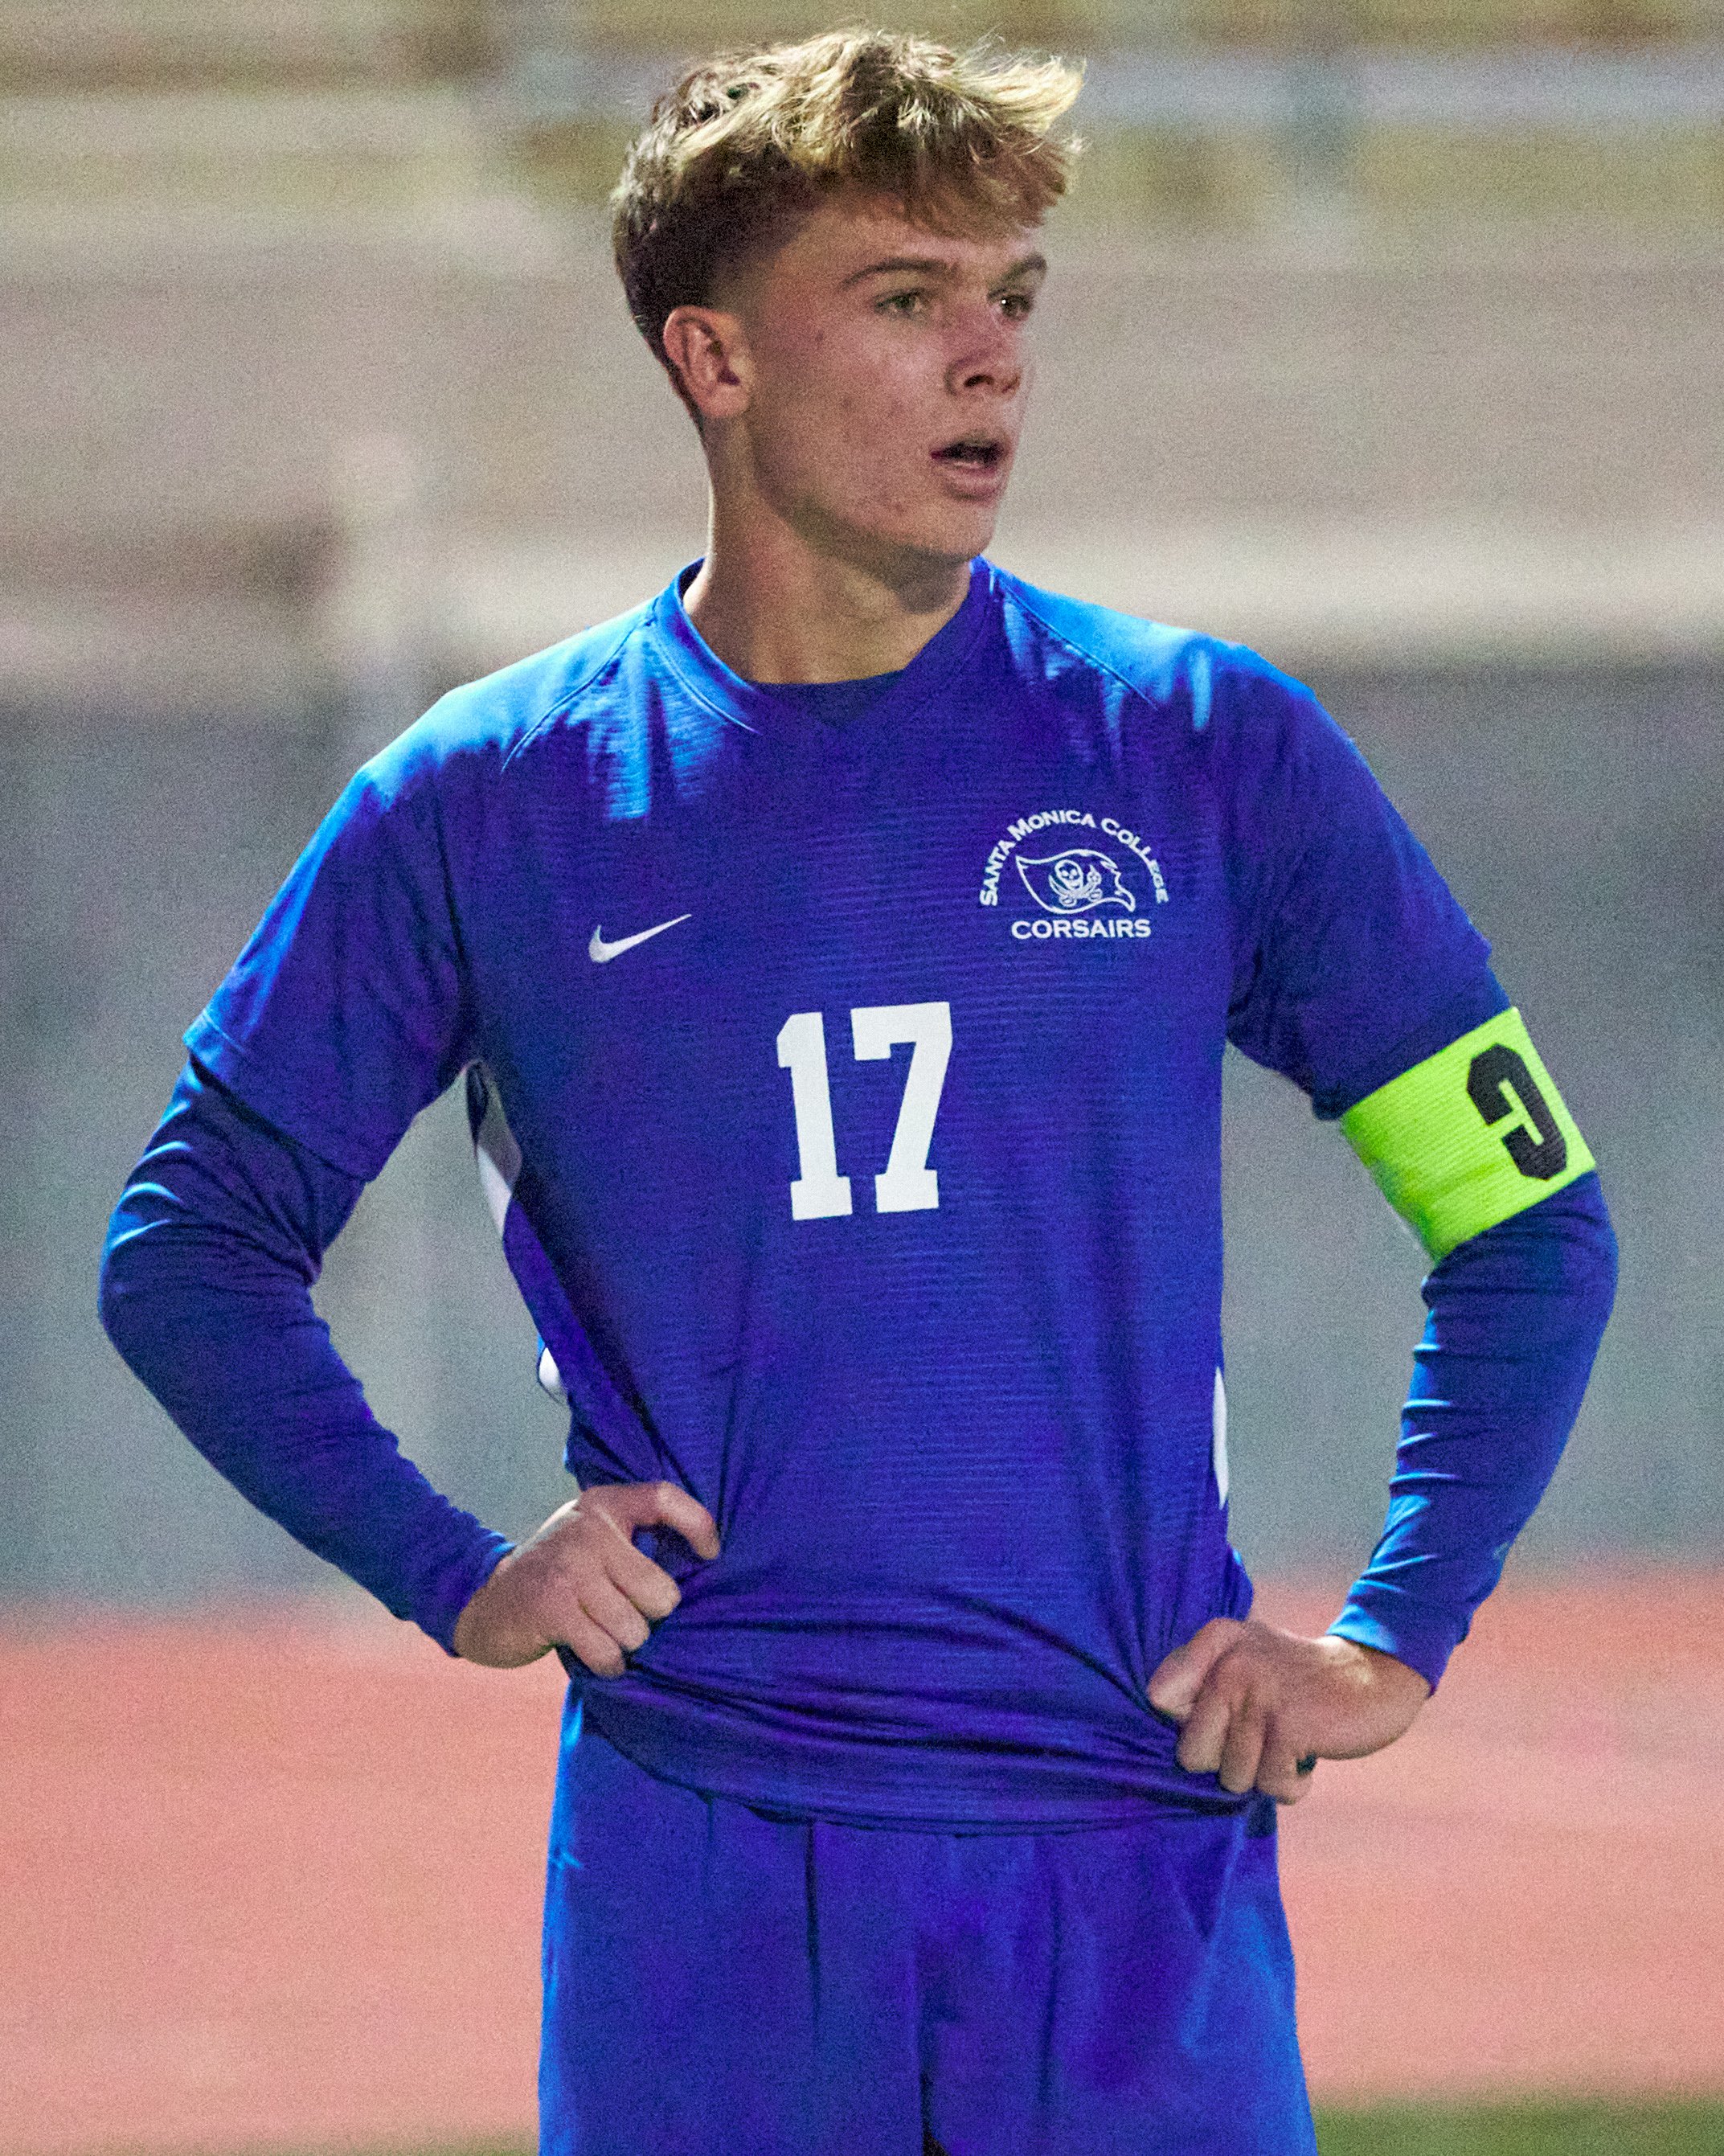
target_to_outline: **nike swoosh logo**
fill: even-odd
[[[594,963],[606,963],[669,929],[692,917],[691,914],[685,913],[626,937],[610,942],[605,941],[598,927],[595,927],[589,945],[588,956]]]

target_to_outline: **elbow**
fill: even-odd
[[[1601,1240],[1600,1261],[1602,1315],[1608,1317],[1613,1306],[1619,1278],[1619,1248],[1613,1225],[1607,1216],[1603,1222]]]
[[[1595,1337],[1601,1337],[1614,1307],[1619,1273],[1619,1246],[1595,1172],[1574,1187],[1578,1201],[1569,1218],[1569,1274],[1578,1304],[1592,1324]]]
[[[172,1235],[151,1204],[147,1189],[136,1182],[127,1187],[111,1217],[100,1256],[97,1282],[96,1315],[107,1339],[136,1375],[143,1376],[152,1340],[159,1333],[164,1290],[171,1296],[177,1283]]]
[[[110,1343],[129,1365],[136,1365],[136,1319],[140,1300],[140,1252],[144,1240],[125,1218],[123,1206],[113,1217],[101,1255],[97,1286],[96,1311],[99,1322]]]
[[[1440,1308],[1467,1325],[1489,1321],[1490,1312],[1512,1307],[1514,1327],[1523,1340],[1553,1344],[1560,1339],[1597,1348],[1614,1303],[1619,1262],[1617,1240],[1595,1170],[1570,1186],[1460,1245],[1435,1266],[1425,1282],[1425,1300],[1434,1315]]]

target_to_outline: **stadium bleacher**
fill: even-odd
[[[382,433],[413,438],[451,560],[469,563],[454,644],[433,671],[458,670],[561,625],[531,595],[592,585],[591,607],[661,564],[607,531],[570,445],[629,471],[681,546],[694,524],[685,444],[669,442],[603,271],[599,209],[629,130],[680,52],[819,26],[830,14],[808,0],[549,3],[545,0],[124,0],[76,10],[24,4],[0,12],[0,277],[8,400],[21,418],[0,470],[13,512],[0,545],[0,680],[18,691],[177,693],[227,701],[260,639],[296,696],[321,665],[300,603],[316,586],[345,442]],[[1116,267],[1120,305],[1167,274],[1232,315],[1229,368],[1156,353],[1154,393],[1182,422],[1183,451],[1123,413],[1124,449],[1157,471],[1162,522],[1332,520],[1335,455],[1396,527],[1491,508],[1434,464],[1516,470],[1521,521],[1574,522],[1573,444],[1611,437],[1625,472],[1613,514],[1643,559],[1647,517],[1706,521],[1711,465],[1675,446],[1676,413],[1716,363],[1714,277],[1658,271],[1715,249],[1724,193],[1724,0],[1029,0],[1004,9],[950,0],[928,15],[947,35],[988,30],[1088,54],[1087,167],[1065,226],[1081,283]],[[1229,503],[1230,445],[1262,434],[1262,401],[1331,362],[1342,323],[1369,377],[1311,416],[1306,473],[1260,474],[1257,502]],[[1128,582],[1160,566],[1106,497],[1039,490],[1033,445],[1018,492],[1029,523],[1104,527]],[[1054,340],[1068,406],[1083,413],[1113,401],[1093,356]],[[558,355],[577,352],[624,449],[612,456],[559,379]],[[1430,352],[1464,352],[1481,401],[1455,411]],[[513,319],[519,346],[486,382],[480,316]],[[1610,422],[1627,345],[1648,384],[1640,411]],[[1532,582],[1573,592],[1585,567],[1559,550]],[[597,275],[603,324],[570,324],[574,286]],[[1557,429],[1521,393],[1560,369]],[[1429,536],[1426,593],[1457,542]],[[490,299],[443,305],[450,280]],[[1689,617],[1650,637],[1693,640]]]

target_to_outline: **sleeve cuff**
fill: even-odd
[[[412,1613],[414,1620],[451,1656],[454,1658],[454,1634],[460,1614],[475,1595],[516,1546],[505,1537],[486,1530],[470,1551],[439,1573],[425,1599]]]
[[[1328,1628],[1328,1633],[1392,1656],[1421,1675],[1435,1691],[1453,1652],[1467,1630],[1465,1620],[1460,1623],[1420,1606],[1393,1589],[1361,1584],[1349,1595],[1342,1610]]]

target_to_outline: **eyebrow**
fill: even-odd
[[[914,273],[950,282],[961,273],[939,257],[899,256],[869,264],[843,280],[845,288],[873,277]],[[1044,275],[1049,265],[1040,254],[1033,254],[1012,264],[994,283],[1000,285],[1033,275]]]

